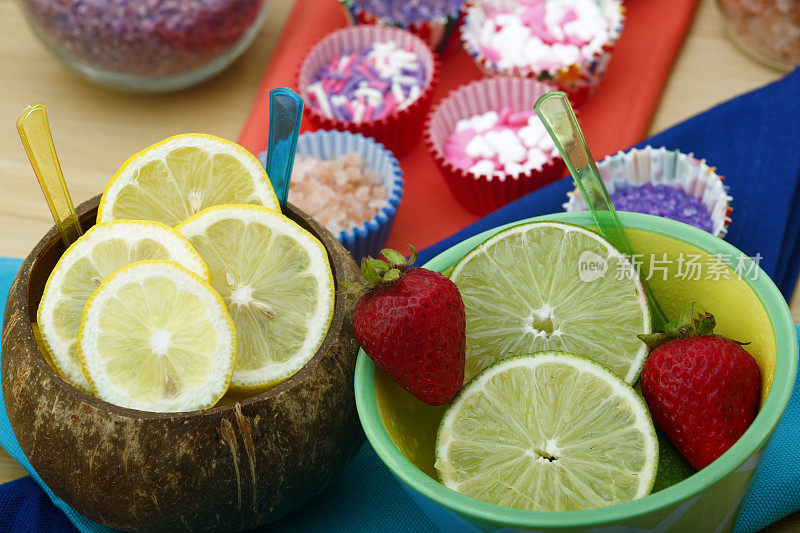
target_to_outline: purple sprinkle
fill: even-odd
[[[672,219],[689,224],[709,232],[713,230],[710,212],[701,199],[691,196],[681,189],[676,187],[661,184],[657,185],[649,183],[641,186],[632,186],[618,187],[611,196],[612,202],[617,210],[650,214]]]
[[[350,0],[351,9],[355,8],[356,12],[363,11],[391,21],[396,24],[403,25],[447,16],[456,18],[464,0]]]

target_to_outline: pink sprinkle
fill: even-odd
[[[513,112],[508,115],[507,121],[509,125],[518,126],[526,126],[528,119],[535,113],[526,111],[521,111],[517,112]]]
[[[351,115],[352,116],[356,115],[355,114],[355,108],[351,102],[351,101],[348,100],[344,102],[344,106]]]
[[[472,138],[476,135],[476,131],[470,128],[454,133],[448,138],[448,146],[452,144],[453,148],[460,148],[462,152]]]
[[[547,44],[553,44],[558,41],[550,32],[547,28],[545,22],[545,18],[546,8],[544,4],[538,4],[524,9],[520,15],[522,22],[529,27],[534,34],[538,36],[541,40]]]
[[[496,49],[491,47],[484,47],[483,50],[484,55],[492,62],[496,62],[500,60],[501,56],[500,52]]]
[[[589,42],[590,41],[585,41],[581,39],[578,37],[570,35],[566,35],[568,36],[565,36],[565,40],[566,44],[570,44],[579,47],[581,47]]]
[[[367,103],[366,105],[365,103],[364,113],[362,121],[365,122],[371,121],[373,117],[373,114],[375,110],[376,109]]]
[[[512,112],[511,107],[505,106],[498,112],[498,116],[497,125],[501,125],[506,123]]]
[[[385,99],[383,108],[379,114],[376,118],[381,119],[386,117],[390,115],[398,107],[398,103],[396,99],[392,93],[388,93]]]
[[[570,8],[567,10],[559,23],[562,27],[563,26],[568,23],[578,19],[578,17],[574,9]]]

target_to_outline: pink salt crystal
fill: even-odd
[[[290,192],[290,201],[324,224],[334,234],[349,230],[372,218],[386,202],[387,193],[382,183],[381,174],[366,166],[366,162],[360,154],[352,153],[330,160],[324,160],[306,156],[297,156],[293,170]]]

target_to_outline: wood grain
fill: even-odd
[[[237,137],[253,101],[261,77],[294,0],[272,0],[266,24],[249,50],[224,74],[198,87],[172,94],[144,96],[114,92],[96,86],[78,77],[46,51],[29,30],[17,5],[13,0],[0,0],[0,62],[3,68],[3,82],[0,89],[0,255],[24,257],[53,223],[18,139],[14,125],[17,116],[26,105],[37,102],[47,103],[55,141],[76,205],[102,190],[112,173],[128,155],[172,134],[188,131],[202,131],[228,138]],[[779,78],[781,73],[758,64],[740,52],[725,35],[722,18],[713,0],[701,0],[696,15],[652,121],[650,133],[655,133],[725,100]],[[26,475],[24,470],[0,449],[0,483]],[[770,527],[768,531],[800,533],[800,514],[795,514]],[[791,306],[795,322],[800,322],[800,298],[794,296]]]

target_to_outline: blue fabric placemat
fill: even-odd
[[[715,107],[642,143],[690,152],[718,167],[730,188],[734,210],[727,240],[750,256],[762,255],[761,265],[788,299],[800,269],[800,217],[792,216],[792,207],[797,203],[800,172],[800,68],[784,79]],[[301,509],[264,529],[271,531],[436,531],[434,526],[404,492],[367,443],[346,470],[323,493]],[[800,463],[796,459],[796,444],[800,439],[800,381],[798,377],[790,405],[764,453],[763,460],[743,504],[736,527],[736,532],[753,532],[800,508]],[[4,405],[0,400],[0,445],[23,466],[38,485],[26,478],[0,486],[0,531],[75,531],[63,514],[82,532],[105,532],[112,531],[77,514],[45,487],[20,450],[10,427]],[[528,217],[559,211],[572,181],[565,179],[531,194],[499,210],[448,239],[420,253],[421,263],[465,238],[498,225]],[[0,295],[2,302],[21,261],[0,258]]]

